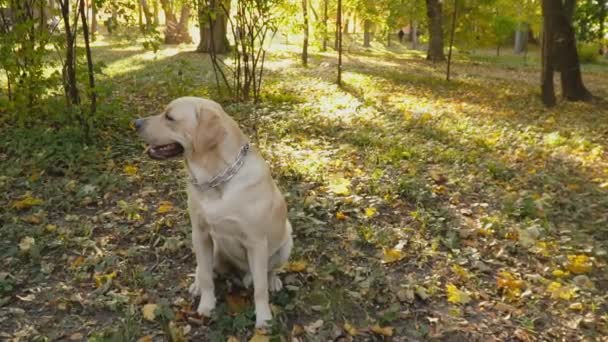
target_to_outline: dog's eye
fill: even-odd
[[[165,114],[165,116],[166,120],[171,121],[175,121],[174,118],[169,115],[170,114]]]

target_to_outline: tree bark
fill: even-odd
[[[543,103],[548,106],[555,105],[555,98],[553,86],[553,70],[560,71],[562,92],[564,99],[571,101],[587,101],[592,99],[592,95],[586,88],[583,83],[576,46],[575,35],[571,22],[575,4],[573,0],[542,0],[543,24],[544,32],[543,37],[541,90]]]
[[[213,49],[216,54],[222,54],[229,51],[229,43],[227,37],[227,24],[228,22],[225,11],[222,4],[228,12],[230,8],[230,1],[224,0],[201,0],[198,7],[199,23],[200,41],[196,51],[200,52],[209,53]]]
[[[303,66],[307,66],[308,56],[308,47],[309,41],[308,43],[309,30],[308,9],[307,0],[302,0],[303,20],[304,20],[303,25],[303,31],[304,39],[303,37],[302,56],[302,62]]]
[[[455,30],[457,17],[458,4],[458,0],[454,0],[454,7],[451,26],[450,37],[449,49],[447,65],[446,78],[447,81],[450,81],[451,62],[452,60],[452,51],[454,39]]]
[[[435,62],[437,61],[445,61],[445,55],[443,49],[444,42],[443,41],[442,12],[442,3],[438,0],[426,0],[427,10],[427,14],[429,22],[429,31],[430,37],[427,54],[427,59]]]
[[[75,37],[76,27],[71,27],[70,20],[70,10],[69,8],[70,0],[60,0],[61,13],[63,18],[65,28],[66,40],[66,54],[64,68],[64,89],[68,107],[80,104],[80,99],[77,86],[75,62],[76,61],[75,50]]]
[[[93,0],[92,3],[92,8],[91,27],[91,41],[93,41],[93,43],[96,39],[97,29],[97,9],[96,2]]]
[[[145,29],[146,31],[150,31],[152,27],[153,23],[153,15],[146,0],[139,0],[141,10],[142,10],[145,20]]]
[[[186,2],[182,5],[180,18],[179,21],[173,11],[169,0],[160,0],[166,18],[165,41],[166,44],[172,44],[191,43],[192,39],[188,30],[188,24],[190,13],[190,6],[188,2]]]
[[[321,51],[327,51],[327,46],[328,36],[327,38],[328,32],[328,1],[330,0],[324,0],[324,4],[323,25],[323,30],[322,47]]]
[[[363,46],[366,47],[370,47],[371,37],[370,28],[371,30],[371,21],[367,19],[365,19],[364,22],[364,37]]]
[[[411,25],[410,36],[412,45],[411,43],[412,50],[413,49],[417,49],[418,47],[418,40],[417,21],[415,20],[413,20]]]
[[[336,44],[336,49],[338,52],[338,63],[337,78],[337,82],[338,86],[341,86],[342,78],[342,39],[342,0],[337,0],[336,28],[337,37]]]

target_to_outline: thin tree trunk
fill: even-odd
[[[96,1],[94,0],[92,2],[92,8],[91,27],[91,41],[95,41],[96,40],[97,28],[97,10]]]
[[[542,44],[541,57],[541,98],[545,106],[550,107],[554,106],[556,104],[556,100],[554,86],[554,64],[553,55],[551,52],[551,45],[550,43],[553,39],[553,27],[548,19],[544,17],[543,24]],[[546,0],[542,0],[542,6],[543,12],[546,12]]]
[[[303,37],[302,56],[302,62],[303,66],[307,66],[308,56],[308,44],[309,26],[308,9],[307,0],[302,0],[303,20],[304,20],[303,25],[303,31],[304,39]]]
[[[164,11],[166,20],[165,41],[166,44],[172,44],[191,43],[192,41],[188,29],[188,24],[190,12],[190,6],[188,2],[184,2],[181,9],[181,13],[179,21],[173,12],[169,0],[160,0]]]
[[[144,33],[143,18],[142,8],[141,1],[137,1],[137,5],[138,23],[139,27],[141,32]]]
[[[145,31],[150,31],[152,27],[153,23],[152,13],[151,12],[148,4],[146,0],[139,0],[140,7],[145,19]]]
[[[327,34],[328,36],[328,1],[330,0],[324,0],[324,4],[323,25],[323,32],[322,47],[322,51],[327,51],[327,47],[328,39]]]
[[[435,62],[445,60],[445,55],[443,49],[443,38],[442,15],[442,3],[438,0],[426,0],[427,8],[427,14],[429,22],[429,31],[430,37],[427,55],[427,59]]]
[[[78,105],[80,102],[77,86],[75,64],[75,37],[76,27],[72,28],[70,22],[70,11],[69,6],[70,0],[60,0],[61,11],[64,23],[66,38],[66,53],[64,81],[64,88],[68,105],[70,107],[73,105]]]
[[[336,43],[338,54],[338,67],[337,82],[338,86],[341,86],[342,78],[341,71],[342,73],[342,26],[341,28],[342,22],[342,0],[338,0],[337,7],[336,25],[337,39],[337,43]]]
[[[94,117],[96,110],[96,104],[97,96],[95,86],[94,70],[92,56],[90,47],[89,36],[89,29],[86,16],[86,10],[84,4],[84,0],[80,0],[81,4],[80,11],[81,9],[81,16],[83,28],[83,34],[84,38],[86,55],[88,72],[89,90],[90,106],[90,110],[89,117]],[[84,128],[85,130],[85,138],[90,141],[90,126],[93,122],[85,122]]]
[[[413,19],[410,32],[410,36],[412,45],[411,45],[414,50],[418,48],[418,40],[417,21]]]
[[[153,22],[154,26],[158,26],[160,24],[159,13],[159,5],[158,0],[152,0],[153,2]]]
[[[451,59],[452,61],[452,50],[453,46],[455,29],[457,17],[458,4],[458,0],[454,0],[454,9],[452,18],[452,22],[450,34],[450,40],[448,58],[447,64],[446,79],[448,81],[450,81]]]
[[[372,46],[370,44],[371,38],[370,33],[371,25],[371,21],[367,19],[365,19],[364,22],[364,40],[363,45],[364,47],[368,47]]]
[[[230,1],[223,0],[200,0],[198,6],[200,41],[196,51],[200,52],[209,53],[213,47],[215,54],[222,54],[229,51],[229,43],[227,37],[227,26],[228,22],[223,6],[229,11],[230,5]],[[223,5],[219,2],[224,1]]]

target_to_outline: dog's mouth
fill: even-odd
[[[151,145],[147,148],[147,152],[150,157],[157,160],[163,160],[179,156],[183,154],[184,150],[183,146],[178,143],[172,143],[164,145]]]

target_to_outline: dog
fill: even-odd
[[[287,262],[293,245],[292,228],[287,216],[287,207],[283,196],[273,179],[268,166],[255,147],[249,144],[248,140],[235,121],[215,101],[194,97],[182,97],[171,102],[161,114],[135,120],[135,127],[140,137],[148,144],[147,153],[153,159],[162,160],[183,156],[190,179],[187,186],[188,208],[192,226],[192,243],[196,258],[195,279],[189,290],[193,296],[200,296],[197,313],[209,317],[216,304],[213,272],[224,273],[232,267],[244,273],[243,283],[247,286],[253,284],[257,328],[266,327],[272,318],[269,302],[269,291],[279,291],[283,286],[275,270]]]

